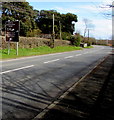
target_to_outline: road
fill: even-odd
[[[94,48],[89,49],[85,49],[76,51],[60,53],[45,55],[29,57],[17,59],[3,61],[2,64],[2,72],[0,72],[0,75],[2,75],[2,85],[1,83],[2,91],[2,104],[3,120],[30,120],[32,119],[39,113],[55,100],[64,92],[71,86],[86,74],[93,68],[105,57],[109,54],[111,53],[112,48],[107,46],[94,46]]]

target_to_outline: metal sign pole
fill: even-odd
[[[10,53],[10,41],[8,41],[8,56]]]
[[[18,42],[16,42],[17,47],[16,48],[17,50],[16,53],[18,57]]]
[[[5,30],[6,42],[8,42],[8,56],[10,53],[10,42],[17,42],[16,45],[17,50],[16,51],[17,56],[18,54],[18,48],[19,36],[20,26],[20,22],[18,21],[7,21],[5,26]]]

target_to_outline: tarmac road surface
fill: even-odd
[[[62,94],[72,85],[76,82],[86,74],[97,65],[100,61],[101,60],[109,54],[111,53],[112,49],[111,47],[107,46],[94,46],[94,48],[89,49],[85,49],[76,51],[60,53],[45,55],[38,56],[28,57],[17,59],[2,61],[2,70],[0,73],[1,76],[2,74],[2,82],[1,86],[2,92],[2,119],[5,120],[30,120],[33,118],[50,104],[55,100]]]

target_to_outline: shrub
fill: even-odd
[[[80,46],[81,38],[81,37],[82,36],[78,35],[75,41],[75,46]]]
[[[69,40],[71,36],[71,33],[66,32],[62,32],[62,39],[65,40]]]
[[[81,38],[81,36],[79,35],[74,35],[76,36],[72,36],[71,35],[70,40],[72,44],[72,45],[79,46],[80,46]]]
[[[39,29],[35,29],[31,31],[28,31],[26,36],[29,37],[34,37],[39,36],[37,35],[41,33],[41,30]]]

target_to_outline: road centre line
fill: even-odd
[[[44,64],[54,62],[59,60],[61,59],[54,59],[56,60],[52,60],[44,62]]]
[[[27,66],[15,69],[2,72],[0,72],[0,74],[2,74],[12,72],[20,70],[29,68],[35,66],[33,65],[29,65],[31,66]]]
[[[71,58],[75,56],[68,56],[66,57],[64,58],[66,59]]]
[[[86,53],[82,53],[84,54],[88,54],[90,52],[84,52]]]
[[[19,58],[7,60],[1,60],[3,61],[0,60],[1,63],[6,62],[14,61],[26,59],[38,58],[38,57],[51,56],[61,54],[72,52],[73,52],[75,51],[70,51],[68,52],[56,53],[48,54],[44,55],[32,56]],[[99,48],[102,49],[104,49],[104,47]]]
[[[34,56],[25,57],[13,59],[7,60],[2,61],[4,60],[0,61],[1,63],[6,62],[15,61],[19,60],[28,59],[36,58],[43,57],[56,55],[63,54],[71,52],[75,52],[74,51],[70,51],[68,52],[56,53],[47,54]]]
[[[83,54],[78,54],[74,56],[79,56]]]

